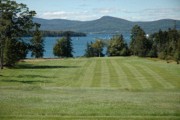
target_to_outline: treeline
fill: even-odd
[[[49,36],[52,35],[62,35],[63,37],[57,41],[53,49],[54,55],[60,57],[73,57],[73,50],[71,36],[81,36],[85,34],[81,33],[77,33],[69,31],[63,32],[45,31],[42,33],[39,29],[41,24],[34,23],[32,19],[36,15],[36,11],[29,11],[29,8],[24,4],[19,4],[14,1],[8,0],[0,0],[0,67],[2,70],[4,65],[9,66],[14,66],[18,60],[26,58],[28,51],[31,51],[31,56],[37,58],[43,58],[44,46],[43,34]],[[107,47],[107,56],[125,56],[134,55],[142,57],[157,57],[161,59],[170,60],[176,60],[179,65],[180,57],[180,33],[175,29],[170,29],[167,31],[163,31],[159,30],[159,32],[153,34],[147,37],[143,29],[140,26],[136,25],[131,29],[131,41],[129,45],[124,41],[123,35],[118,35],[114,36],[107,42],[100,40],[96,40],[95,42],[87,43],[87,47],[85,51],[85,57],[100,57],[104,56],[103,51],[104,47]],[[32,33],[32,38],[29,43],[24,42],[21,38],[30,33]]]
[[[67,31],[41,31],[43,36],[46,37],[59,37],[66,36],[68,32],[68,34],[69,36],[74,37],[79,37],[86,36],[86,34],[81,32]]]
[[[48,31],[42,30],[40,31],[43,37],[60,37],[64,36],[68,33],[71,37],[81,37],[86,36],[86,34],[81,32],[67,31]],[[24,36],[26,37],[32,37],[34,33],[34,31],[33,31],[29,32],[29,33]]]
[[[159,30],[159,32],[152,34],[149,39],[151,43],[151,48],[148,55],[151,57],[157,57],[161,59],[166,59],[167,61],[173,59],[177,61],[177,63],[179,63],[180,57],[180,32],[179,32],[175,29],[170,29],[167,31],[163,31]]]
[[[163,59],[168,60],[175,60],[179,65],[180,57],[180,32],[179,32],[175,29],[169,29],[168,31],[164,31],[158,30],[160,31],[149,36],[146,36],[145,32],[144,31],[140,26],[136,25],[132,28],[131,33],[131,40],[129,46],[128,46],[123,37],[123,35],[116,35],[111,38],[108,43],[103,43],[103,41],[102,40],[98,40],[93,43],[87,43],[87,47],[85,51],[85,56],[87,57],[91,57],[104,56],[102,52],[103,51],[103,47],[106,46],[107,48],[107,53],[105,53],[109,56],[128,56],[133,55],[141,57],[151,57]]]

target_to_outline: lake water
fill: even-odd
[[[74,50],[73,55],[75,57],[83,56],[85,52],[87,42],[91,43],[90,42],[92,41],[93,43],[97,38],[102,39],[109,39],[114,35],[110,34],[87,34],[87,36],[83,37],[72,37],[71,40],[72,38],[73,52]],[[55,58],[55,56],[53,54],[53,47],[56,43],[57,39],[61,38],[59,37],[45,37],[44,40],[45,47],[44,58]],[[129,35],[124,35],[124,38],[127,43],[129,43],[130,38]],[[27,56],[27,58],[31,58],[30,52]],[[104,50],[104,53],[106,53],[106,50]]]

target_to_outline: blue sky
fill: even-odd
[[[83,21],[88,20],[92,20],[97,19],[103,16],[111,16],[121,18],[132,21],[150,21],[162,19],[173,19],[180,20],[180,0],[15,0],[16,2],[21,3],[27,4],[27,5],[30,9],[31,10],[35,10],[37,13],[36,17],[48,19],[56,19],[61,18],[59,19],[79,20]]]

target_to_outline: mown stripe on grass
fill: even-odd
[[[109,82],[110,78],[109,71],[110,73],[109,69],[108,64],[107,66],[106,60],[102,60],[101,69],[102,73],[101,71],[101,87],[104,88],[109,88],[110,86]]]
[[[132,87],[132,89],[141,89],[142,87],[139,82],[139,81],[136,80],[135,76],[129,68],[123,64],[121,64],[121,66],[124,71],[127,75],[127,79],[128,79]]]
[[[126,63],[124,63],[125,66],[129,68],[129,69],[134,75],[136,79],[137,80],[138,80],[141,85],[143,89],[148,89],[153,87],[151,85],[146,78],[143,76],[145,75],[143,75],[134,67],[130,64]]]
[[[78,66],[77,62],[79,61],[76,60],[69,60],[65,61],[61,61],[63,62],[61,63],[56,64],[59,65],[59,64],[63,66],[65,66],[65,68],[61,68],[56,70],[58,71],[53,71],[54,73],[55,80],[59,82],[58,83],[57,85],[59,86],[66,87],[70,87],[72,84],[72,82],[70,74],[73,74],[74,70],[76,70]],[[60,76],[62,77],[59,77]]]
[[[131,86],[127,78],[127,76],[124,71],[123,71],[121,67],[117,62],[116,60],[111,60],[113,66],[118,76],[118,81],[121,86],[121,88],[131,88]]]
[[[143,65],[137,65],[141,67],[141,69],[142,69],[148,73],[149,74],[150,74],[153,79],[157,81],[155,82],[157,82],[165,88],[167,89],[171,89],[175,87],[176,86],[174,86],[162,77],[157,73],[152,70],[148,67]]]
[[[165,116],[150,116],[146,115],[138,116],[133,115],[129,116],[116,116],[118,115],[110,116],[105,115],[103,116],[104,115],[98,116],[85,116],[87,115],[81,116],[72,116],[74,115],[70,116],[56,115],[7,115],[9,116],[4,115],[0,115],[0,118],[7,120],[9,119],[12,120],[12,119],[15,120],[33,120],[31,119],[36,120],[179,120],[180,117],[178,116],[171,116],[173,115]]]
[[[71,78],[73,82],[74,83],[70,86],[75,87],[80,87],[81,86],[81,82],[82,82],[80,78],[84,72],[87,67],[89,66],[90,62],[87,61],[89,60],[83,60],[78,62],[81,64],[76,63],[78,64],[78,67],[75,72],[71,75],[72,77]]]
[[[180,78],[180,70],[179,68],[179,72],[178,69],[175,69],[179,67],[179,65],[169,64],[165,63],[161,64],[163,63],[159,64],[155,63],[149,63],[151,64],[147,64],[147,68],[148,67],[160,76],[168,82],[172,84],[174,87],[179,88],[180,88],[180,84],[179,79],[180,81],[179,77]],[[179,73],[178,75],[177,73],[178,73]]]
[[[140,71],[142,75],[143,74],[148,81],[149,81],[152,86],[153,89],[160,89],[158,88],[162,89],[164,87],[160,84],[155,80],[154,81],[154,77],[153,79],[152,76],[145,70],[140,67],[141,66],[135,65],[135,66],[139,71],[139,73]]]
[[[179,120],[180,118],[179,116],[174,116],[170,115],[166,116],[153,116],[147,115],[137,116],[133,115],[129,116],[120,116],[116,115],[112,116],[103,115],[99,116],[85,116],[87,115],[81,116],[76,115],[78,116],[69,115],[71,116],[55,115],[7,115],[9,116],[4,115],[0,115],[0,118],[7,120],[9,119],[12,120],[12,119],[15,120],[43,120],[41,119],[46,120]]]
[[[112,65],[111,61],[109,60],[111,59],[107,59],[106,62],[109,69],[110,80],[109,81],[110,87],[115,88],[117,88],[121,86],[122,85],[119,85],[117,77],[118,77],[118,76],[113,66]]]
[[[94,69],[96,65],[96,60],[92,60],[87,62],[91,62],[90,63],[88,66],[88,68],[87,66],[85,70],[83,74],[82,72],[82,76],[80,78],[82,82],[81,85],[82,89],[84,87],[90,87],[91,85],[94,74]]]
[[[101,79],[101,59],[97,59],[96,62],[97,60],[95,67],[95,69],[94,72],[95,70],[93,78],[91,85],[91,87],[100,87]]]

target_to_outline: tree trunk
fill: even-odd
[[[3,62],[4,64],[3,59],[4,59],[3,56],[3,42],[1,40],[0,53],[0,69],[3,69]]]
[[[0,56],[0,69],[3,69],[3,50],[1,45]]]
[[[178,63],[176,64],[179,64],[179,60],[175,61]]]

